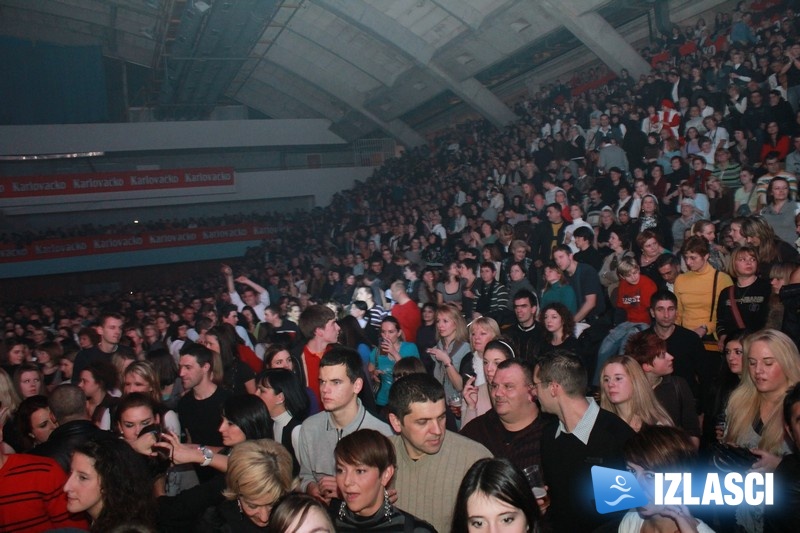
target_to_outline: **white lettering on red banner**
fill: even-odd
[[[252,240],[256,241],[273,238],[282,230],[278,227],[256,224],[241,224],[223,227],[169,230],[132,234],[93,236],[38,241],[29,245],[0,244],[0,257],[6,262],[19,262],[122,252],[135,252],[168,247],[201,245]]]
[[[35,197],[139,191],[157,189],[179,189],[203,187],[228,187],[235,184],[235,173],[232,167],[214,168],[174,169],[155,171],[151,170],[141,171],[94,173],[45,176],[0,177],[0,194],[5,198]]]

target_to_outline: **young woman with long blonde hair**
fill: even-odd
[[[600,406],[622,418],[634,431],[638,432],[646,425],[653,425],[672,426],[673,422],[670,416],[657,400],[640,364],[632,357],[623,355],[610,358],[602,368],[601,377]]]

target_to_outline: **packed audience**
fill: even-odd
[[[26,302],[5,310],[0,377],[0,523],[4,531],[43,531],[58,528],[153,531],[450,531],[653,531],[793,531],[798,500],[800,425],[800,269],[797,177],[800,167],[800,21],[783,2],[741,3],[734,12],[675,31],[645,55],[655,61],[653,73],[635,81],[625,74],[588,89],[599,74],[577,76],[568,84],[555,83],[515,107],[521,118],[501,131],[480,120],[461,124],[380,167],[368,181],[340,194],[324,209],[285,220],[287,231],[207,278],[180,285],[73,301]],[[733,456],[744,457],[737,470],[775,473],[775,506],[689,507],[650,503],[629,512],[599,513],[589,492],[592,465],[630,470],[645,488],[659,470],[710,470]]]

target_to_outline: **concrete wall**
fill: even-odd
[[[329,130],[330,121],[323,119],[287,119],[283,120],[246,120],[133,123],[49,125],[45,126],[0,126],[0,155],[53,154],[100,151],[105,152],[148,151],[259,146],[289,146],[347,144],[343,139]]]

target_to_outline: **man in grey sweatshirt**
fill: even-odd
[[[335,468],[334,449],[341,438],[360,429],[374,429],[388,437],[392,436],[391,427],[367,412],[357,396],[363,386],[361,358],[357,352],[348,348],[337,346],[326,353],[320,361],[319,377],[320,395],[324,411],[306,419],[301,426],[297,451],[300,467],[300,489],[312,496],[330,503],[331,498],[337,497],[337,488],[335,478]]]

